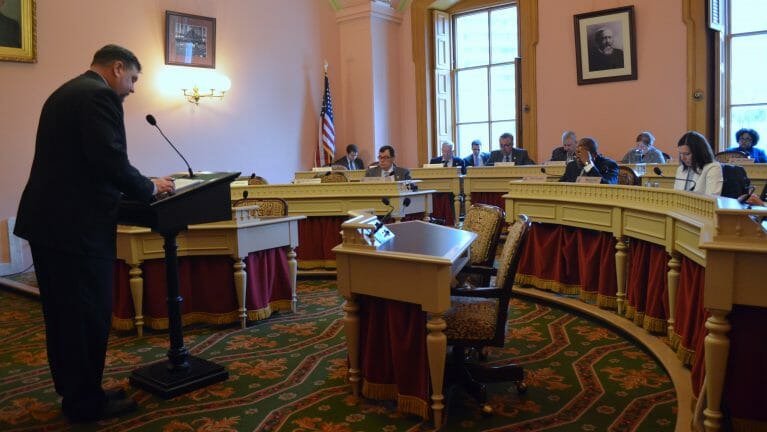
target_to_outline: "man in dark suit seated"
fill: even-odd
[[[559,182],[576,182],[578,177],[582,176],[595,177],[601,177],[600,183],[605,184],[617,184],[618,178],[618,166],[616,162],[599,154],[597,141],[593,138],[589,137],[585,137],[578,142],[575,153],[576,158],[567,164],[565,171]]]
[[[565,131],[562,135],[562,146],[553,149],[550,161],[564,161],[569,162],[575,158],[575,150],[577,143],[576,133],[572,131]]]
[[[333,162],[332,166],[342,166],[349,170],[360,170],[364,169],[364,164],[362,160],[358,157],[359,153],[359,150],[356,144],[349,144],[346,148],[346,156],[339,159]]]
[[[464,161],[453,154],[454,146],[453,142],[447,141],[443,141],[441,148],[442,155],[431,159],[430,162],[431,164],[435,164],[439,163],[446,167],[461,167],[461,173],[465,175],[465,170],[466,170]]]
[[[471,142],[472,154],[463,159],[464,163],[466,167],[472,166],[475,167],[486,166],[490,157],[489,153],[481,152],[481,141],[477,139]]]
[[[487,164],[489,165],[493,165],[497,162],[513,162],[517,165],[534,165],[535,163],[528,155],[527,151],[523,149],[514,148],[514,137],[509,133],[503,133],[499,139],[500,150],[493,150]]]
[[[395,156],[395,151],[393,147],[389,145],[384,145],[379,150],[378,160],[379,164],[377,166],[373,166],[367,169],[365,173],[365,177],[383,177],[394,176],[395,181],[404,180],[411,180],[410,171],[405,168],[399,167],[394,164]]]

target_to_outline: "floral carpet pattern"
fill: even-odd
[[[334,281],[299,280],[299,308],[296,314],[278,314],[266,320],[252,323],[246,328],[201,326],[184,328],[185,343],[192,354],[225,366],[230,374],[229,380],[167,400],[128,386],[128,376],[133,369],[165,358],[169,343],[166,333],[156,332],[138,338],[133,334],[114,333],[110,339],[104,381],[105,387],[124,387],[139,404],[139,410],[131,415],[90,424],[70,425],[61,414],[58,396],[54,391],[47,365],[41,309],[37,300],[0,288],[0,431],[141,431],[188,432],[290,431],[294,432],[421,431],[434,428],[431,422],[398,413],[390,402],[366,400],[353,404],[346,381],[346,350],[342,319],[342,299],[337,293]],[[676,419],[676,398],[670,378],[655,360],[626,338],[585,318],[542,304],[516,298],[511,306],[506,348],[489,351],[487,362],[501,364],[512,359],[525,366],[528,392],[519,397],[513,384],[489,384],[490,403],[494,406],[495,416],[483,417],[478,406],[459,389],[448,393],[445,431],[674,431]]]

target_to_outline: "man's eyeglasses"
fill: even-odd
[[[393,158],[390,156],[383,156],[379,155],[378,158],[380,160],[388,160]]]
[[[504,147],[510,147],[514,146],[510,143],[505,143],[501,145]]]

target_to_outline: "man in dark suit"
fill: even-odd
[[[461,173],[465,175],[465,164],[463,160],[453,155],[454,144],[449,141],[443,141],[441,147],[441,156],[436,157],[431,159],[430,162],[431,164],[435,164],[439,163],[446,167],[461,167]]]
[[[112,312],[113,269],[116,251],[116,230],[118,207],[121,195],[147,202],[156,194],[174,191],[173,179],[167,177],[150,180],[130,164],[127,154],[122,100],[132,92],[141,68],[137,58],[130,51],[115,45],[107,45],[96,52],[89,70],[58,88],[45,102],[40,117],[31,172],[20,202],[14,234],[30,241],[45,322],[48,360],[56,391],[62,398],[62,411],[72,421],[92,421],[119,415],[136,409],[136,403],[121,390],[103,390],[101,384]]]
[[[477,139],[471,142],[472,154],[463,159],[466,167],[472,166],[475,167],[486,166],[490,157],[489,153],[481,152],[481,141]]]
[[[394,164],[395,158],[395,151],[393,147],[388,145],[380,147],[378,157],[379,165],[368,168],[365,173],[365,177],[389,177],[394,176],[395,181],[404,180],[411,180],[410,171],[405,168],[399,167]]]
[[[364,169],[364,164],[362,160],[358,157],[359,153],[359,150],[356,144],[349,144],[346,148],[346,156],[339,159],[333,162],[332,166],[342,166],[349,170],[360,170]]]
[[[586,137],[581,139],[576,147],[576,158],[567,164],[564,173],[559,182],[576,182],[578,177],[582,176],[595,177],[601,177],[600,183],[605,184],[617,184],[618,178],[618,166],[616,162],[598,153],[598,144],[596,140],[590,137]]]
[[[623,50],[614,47],[613,33],[612,30],[606,27],[602,27],[595,32],[594,38],[593,42],[589,44],[589,71],[597,71],[606,70],[624,67],[624,55]]]
[[[500,136],[499,140],[500,150],[495,150],[491,152],[487,165],[493,165],[497,162],[513,162],[517,165],[534,165],[535,163],[528,155],[527,151],[523,149],[514,148],[514,137],[509,133],[505,133]]]
[[[572,160],[575,156],[575,151],[577,143],[576,134],[572,131],[565,131],[562,135],[562,146],[554,149],[551,156],[551,161],[564,161],[568,162]]]

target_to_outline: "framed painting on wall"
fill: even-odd
[[[165,64],[198,67],[215,68],[215,43],[216,19],[170,11],[166,11],[166,32],[165,55]]]
[[[574,15],[575,38],[577,73],[577,80],[579,85],[637,79],[636,49],[634,21],[634,6],[617,8]]]
[[[35,0],[0,0],[0,60],[4,61],[27,62],[33,63],[37,61],[36,56],[36,33]]]

